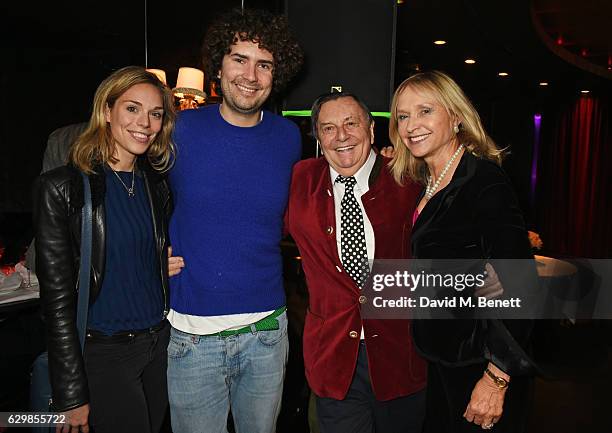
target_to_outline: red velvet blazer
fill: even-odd
[[[409,320],[362,320],[360,313],[360,290],[343,268],[337,249],[333,190],[327,161],[323,158],[299,161],[293,171],[289,202],[285,219],[286,228],[291,234],[299,249],[309,292],[309,306],[305,320],[303,347],[306,375],[310,387],[317,396],[344,399],[349,388],[357,361],[362,324],[364,329],[371,382],[377,400],[387,400],[411,394],[424,388],[426,381],[426,362],[416,354],[412,340]],[[369,179],[370,190],[361,198],[375,234],[375,259],[405,258],[410,244],[411,219],[420,187],[411,183],[401,188],[393,179],[386,166],[388,159],[378,156]]]

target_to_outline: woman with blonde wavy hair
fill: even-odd
[[[424,187],[413,216],[411,243],[412,256],[417,259],[476,259],[482,262],[498,259],[533,258],[522,214],[510,183],[501,167],[502,152],[484,130],[478,113],[461,88],[447,75],[438,71],[416,73],[401,83],[393,95],[389,133],[396,152],[390,164],[395,180],[401,184],[408,179],[421,183]],[[517,433],[524,431],[534,366],[528,354],[531,321],[518,320],[509,321],[478,319],[454,320],[415,320],[413,328],[414,340],[421,354],[429,361],[426,432],[473,432],[481,429]],[[506,292],[513,290],[513,284],[497,269]]]
[[[112,432],[159,432],[167,409],[166,352],[169,339],[167,272],[167,221],[170,211],[170,193],[163,174],[171,165],[174,149],[171,138],[175,122],[174,101],[171,91],[152,74],[140,67],[130,66],[116,71],[103,81],[96,91],[89,125],[70,150],[69,164],[41,175],[36,184],[35,214],[37,275],[40,283],[42,307],[46,325],[50,377],[54,411],[66,413],[68,423],[57,427],[58,432],[88,432],[90,423],[97,433]],[[80,246],[81,209],[84,201],[82,173],[88,174],[93,212],[90,297],[85,348],[82,356],[75,322]]]

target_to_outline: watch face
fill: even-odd
[[[503,388],[507,387],[508,383],[506,380],[500,377],[496,377],[495,380],[496,383],[498,387]]]
[[[495,385],[502,389],[506,388],[508,385],[508,381],[501,377],[499,377],[494,374],[488,369],[484,370],[488,376],[494,381]]]

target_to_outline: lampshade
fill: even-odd
[[[198,69],[186,67],[179,68],[176,87],[173,89],[174,95],[180,98],[191,97],[195,98],[199,102],[203,102],[206,96],[203,90],[204,88],[204,72]]]
[[[195,68],[185,67],[179,68],[176,88],[177,87],[183,87],[197,89],[203,92],[204,75],[203,71]]]
[[[156,75],[160,81],[167,85],[166,76],[166,74],[164,70],[160,69],[147,68],[146,70]]]

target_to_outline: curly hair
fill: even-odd
[[[273,92],[278,93],[284,89],[287,84],[298,72],[303,62],[303,52],[289,27],[286,17],[272,14],[264,10],[247,9],[243,12],[239,9],[234,9],[220,16],[209,28],[204,38],[202,49],[204,67],[208,77],[216,82],[217,88],[221,87],[217,75],[220,70],[224,56],[231,52],[231,46],[239,41],[251,41],[258,44],[259,48],[267,50],[272,54],[274,59],[273,80]]]

